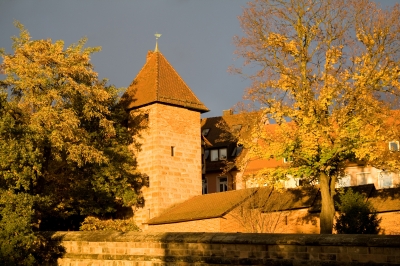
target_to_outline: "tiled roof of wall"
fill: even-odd
[[[227,191],[229,192],[208,194],[194,197],[167,210],[159,216],[149,220],[148,224],[152,225],[169,223],[214,218],[221,217],[230,211],[251,196],[256,190],[254,189],[244,189],[246,190]]]
[[[394,188],[377,190],[372,191],[372,192],[368,200],[372,205],[377,212],[383,212],[396,211],[400,210],[400,188],[398,187]]]
[[[318,187],[298,187],[300,188],[289,189],[273,190],[266,203],[262,209],[263,212],[270,212],[287,210],[291,210],[311,207],[314,203],[316,197],[318,193],[319,189]]]
[[[158,102],[179,106],[189,109],[198,111],[202,113],[209,111],[208,109],[195,95],[171,65],[160,52],[155,52],[149,51],[147,57],[147,61],[127,90],[121,99],[121,101],[127,109],[131,109]]]
[[[269,187],[246,189],[197,196],[173,207],[169,209],[159,216],[152,219],[148,222],[151,225],[171,223],[222,217],[241,204],[250,204],[256,208],[261,208],[262,212],[270,212],[300,209],[307,209],[312,213],[321,211],[321,195],[318,187],[302,187],[291,189],[274,190]],[[377,212],[400,211],[400,188],[396,188],[376,190],[373,184],[362,185],[344,188],[344,192],[350,188],[355,192],[359,193],[365,196],[367,201],[370,202]],[[336,194],[334,198],[336,205],[339,201],[339,194]]]

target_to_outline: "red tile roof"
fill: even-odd
[[[203,113],[209,111],[208,109],[195,95],[171,65],[160,52],[155,52],[149,51],[147,57],[147,61],[127,90],[122,97],[121,101],[127,109],[131,109],[145,106],[152,103],[163,103],[182,107]]]

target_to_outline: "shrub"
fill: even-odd
[[[87,231],[108,230],[114,230],[123,232],[132,231],[140,231],[140,229],[136,224],[133,219],[124,220],[122,219],[114,219],[102,220],[92,216],[87,216],[89,217],[86,217],[82,224],[80,228],[81,231]]]
[[[340,214],[337,219],[334,227],[338,234],[376,234],[380,231],[379,225],[381,221],[378,217],[370,203],[365,201],[365,197],[359,193],[355,193],[350,189],[345,193],[340,195],[340,203],[336,205],[339,207]]]
[[[58,257],[62,256],[64,249],[60,245],[52,243],[41,235],[34,231],[33,224],[38,223],[34,217],[34,204],[38,201],[38,197],[32,196],[26,193],[13,193],[10,191],[4,191],[0,190],[0,264],[12,266],[17,265],[29,266],[34,265],[55,265]]]

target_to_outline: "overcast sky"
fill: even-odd
[[[155,49],[155,32],[163,34],[159,40],[159,49],[197,96],[211,111],[202,115],[203,117],[220,116],[223,110],[230,108],[242,99],[243,91],[250,83],[239,76],[232,75],[227,72],[228,67],[235,63],[234,47],[232,43],[233,36],[242,32],[237,18],[248,0],[79,0],[57,1],[53,0],[0,0],[0,47],[11,53],[11,36],[18,35],[18,31],[13,25],[13,20],[18,20],[28,29],[33,39],[41,39],[64,40],[66,45],[76,42],[84,36],[88,38],[87,46],[102,46],[102,51],[92,56],[92,61],[101,78],[109,78],[109,83],[121,87],[128,87],[145,62],[147,51]],[[400,3],[400,0],[381,0],[380,3],[385,7]]]

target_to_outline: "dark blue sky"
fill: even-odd
[[[241,100],[244,90],[249,82],[227,72],[228,67],[235,63],[234,47],[232,43],[233,36],[242,34],[237,18],[248,0],[71,0],[62,1],[46,0],[0,0],[0,46],[12,53],[10,36],[18,35],[18,31],[13,25],[13,20],[18,20],[28,29],[33,39],[41,39],[64,40],[66,45],[76,42],[84,36],[88,37],[87,46],[102,46],[102,51],[93,55],[92,61],[101,78],[109,78],[109,83],[121,87],[128,87],[145,62],[147,51],[154,49],[155,43],[154,33],[158,32],[162,34],[159,40],[159,49],[198,97],[211,111],[202,117],[218,116],[222,114],[222,110],[230,108]],[[400,2],[400,0],[381,0],[381,5],[388,6]]]

